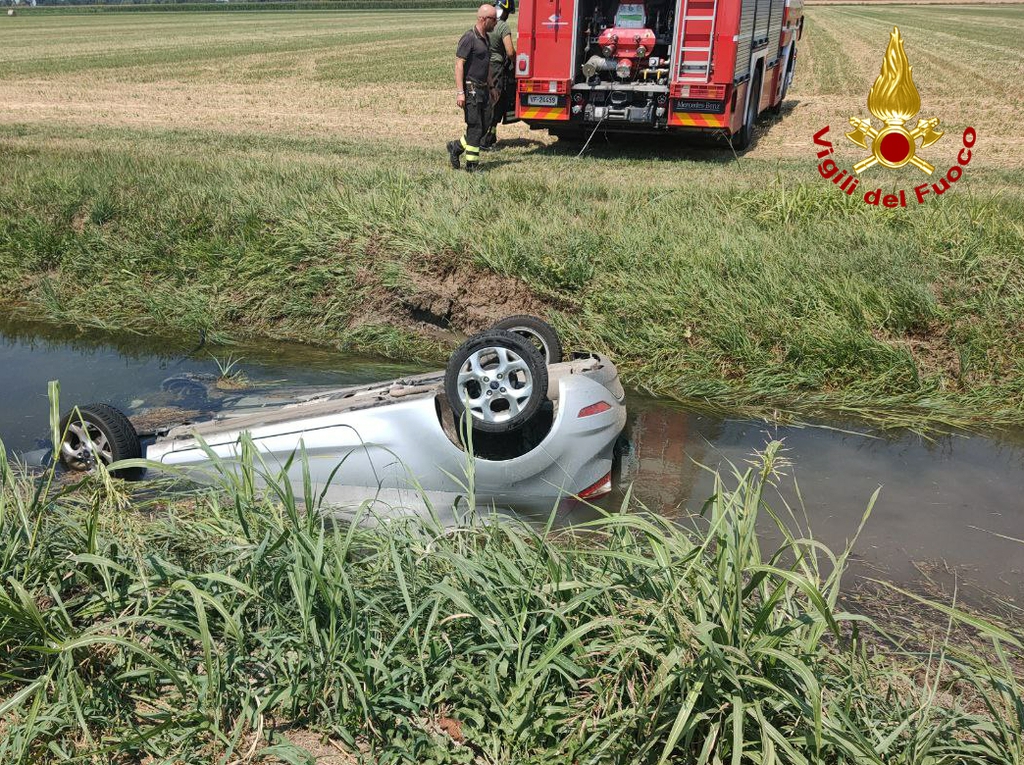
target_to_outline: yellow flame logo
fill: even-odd
[[[902,124],[917,114],[920,109],[920,96],[912,77],[912,68],[906,55],[902,37],[897,27],[893,28],[880,73],[869,93],[867,102],[869,111],[879,120]]]
[[[925,148],[936,142],[944,134],[936,130],[939,124],[938,117],[919,121],[914,129],[907,129],[906,123],[920,111],[920,95],[913,81],[913,71],[904,49],[903,39],[898,27],[893,27],[880,72],[869,93],[867,103],[870,113],[886,124],[882,130],[876,130],[870,121],[852,117],[848,120],[855,130],[845,135],[854,143],[873,152],[871,156],[853,166],[858,174],[875,164],[896,168],[911,163],[929,175],[934,171],[934,166],[916,156],[917,140],[922,138],[920,148]]]

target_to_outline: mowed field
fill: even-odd
[[[1019,132],[1024,116],[1024,5],[810,7],[793,90],[780,117],[760,123],[755,147],[737,158],[725,144],[595,138],[586,152],[520,125],[502,128],[503,150],[485,157],[486,172],[474,178],[449,171],[442,143],[462,131],[451,74],[455,39],[473,21],[472,11],[192,13],[22,16],[0,19],[0,265],[0,301],[8,310],[80,325],[179,333],[201,329],[214,338],[260,335],[441,360],[459,333],[477,330],[502,313],[533,311],[550,316],[571,345],[613,353],[631,382],[662,393],[732,406],[844,410],[898,423],[1024,421],[1024,150]],[[902,29],[925,117],[938,116],[947,136],[921,154],[943,172],[954,163],[963,129],[971,124],[979,135],[970,164],[951,192],[905,209],[883,210],[846,196],[818,176],[812,135],[829,124],[838,162],[849,167],[866,153],[841,136],[851,115],[867,117],[866,100],[894,23]],[[865,172],[860,188],[908,189],[928,179],[911,167]]]
[[[451,94],[454,41],[472,21],[472,11],[381,11],[261,13],[46,16],[6,19],[0,24],[1,120],[5,123],[174,129],[397,141],[404,145],[433,146],[458,131],[459,119]],[[750,159],[806,158],[807,137],[825,124],[844,125],[846,116],[864,113],[867,90],[878,73],[890,26],[897,23],[904,33],[925,113],[939,115],[950,131],[972,124],[983,130],[984,149],[979,162],[1002,167],[1024,167],[1024,150],[1015,127],[1024,116],[1024,5],[970,6],[950,7],[863,6],[811,7],[789,111],[781,125],[766,129]],[[543,137],[520,126],[510,132],[533,138]]]

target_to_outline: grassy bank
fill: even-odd
[[[1020,161],[1006,112],[1021,109],[1018,8],[957,9],[968,22],[955,42],[942,34],[948,9],[814,8],[811,14],[794,95],[781,119],[764,125],[756,149],[737,159],[726,148],[595,140],[586,155],[516,126],[482,178],[447,174],[440,148],[459,128],[448,84],[451,42],[467,21],[461,12],[221,16],[199,20],[184,14],[143,23],[130,18],[24,19],[0,31],[9,80],[0,87],[7,109],[0,154],[6,171],[0,177],[0,299],[6,308],[62,322],[151,332],[203,330],[221,338],[253,334],[441,360],[457,333],[479,329],[501,314],[529,310],[549,315],[573,348],[588,347],[611,353],[631,383],[659,393],[740,407],[830,409],[876,417],[885,424],[1018,423],[1024,418],[1024,198],[1016,182]],[[932,149],[936,164],[954,157],[959,133],[969,123],[980,132],[976,158],[952,191],[917,208],[875,210],[818,178],[810,135],[828,123],[838,147],[845,118],[861,111],[893,20],[901,24],[925,106],[941,116],[948,135]],[[914,169],[877,177],[884,191],[920,184]]]
[[[942,642],[919,656],[888,651],[863,638],[871,623],[838,607],[846,555],[829,552],[771,512],[760,494],[773,477],[774,445],[757,468],[719,478],[700,530],[689,531],[630,507],[569,534],[473,517],[445,529],[428,517],[375,526],[324,523],[315,502],[296,500],[289,485],[251,462],[239,475],[225,468],[218,486],[173,500],[126,494],[126,487],[100,473],[72,486],[21,476],[0,460],[0,757],[6,762],[313,761],[310,753],[361,752],[370,762],[561,762],[1021,763],[1024,704],[1010,665],[1022,637],[947,608],[951,624],[961,622],[992,645],[987,663]],[[786,540],[779,550],[761,550],[754,530],[758,515],[774,517]],[[270,484],[264,495],[252,490],[254,476]]]

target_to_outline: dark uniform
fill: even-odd
[[[504,39],[513,35],[507,19],[516,11],[515,0],[495,0],[498,20],[494,29],[489,33],[491,86],[496,92],[496,100],[490,104],[487,125],[488,129],[484,137],[482,146],[487,149],[496,143],[496,126],[503,122],[507,124],[516,121],[515,106],[516,87],[512,61],[506,54]]]
[[[475,26],[465,33],[459,41],[456,53],[456,57],[464,60],[464,77],[465,99],[464,114],[466,125],[466,132],[459,142],[461,151],[455,154],[465,153],[467,170],[474,169],[479,160],[481,141],[487,128],[488,105],[490,97],[488,85],[490,51],[487,38],[480,35]]]

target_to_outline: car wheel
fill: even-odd
[[[205,402],[208,398],[209,385],[216,382],[216,376],[211,374],[184,373],[164,379],[161,384],[161,390],[170,394],[177,400],[192,400]]]
[[[548,382],[547,368],[539,351],[521,336],[504,330],[490,330],[470,338],[455,351],[448,363],[445,376],[445,393],[457,421],[468,411],[473,429],[481,432],[498,433],[513,431],[528,423],[537,412],[546,397]]]
[[[536,347],[545,359],[547,365],[559,363],[563,360],[563,351],[560,339],[554,328],[546,322],[538,318],[527,315],[517,315],[503,319],[492,326],[491,330],[504,330],[520,335]]]
[[[65,415],[59,425],[62,438],[59,451],[61,463],[71,471],[82,472],[91,471],[100,460],[105,466],[120,460],[142,457],[142,450],[136,430],[126,416],[116,409],[106,404],[96,403],[79,407]],[[138,477],[140,470],[128,470],[114,471],[113,475],[126,478]]]

